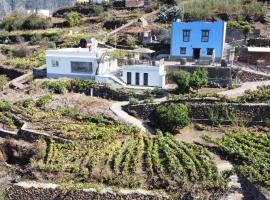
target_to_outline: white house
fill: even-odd
[[[156,61],[131,65],[125,65],[123,68],[123,76],[122,78],[127,85],[137,86],[154,87],[159,87],[164,88],[165,86],[165,75],[164,64],[164,60],[159,60],[161,61]]]
[[[47,77],[52,78],[59,78],[63,77],[76,78],[95,80],[96,76],[99,75],[111,73],[118,70],[117,64],[117,60],[110,57],[107,53],[111,51],[110,49],[92,48],[94,49],[88,48],[66,48],[68,49],[50,50],[46,51]]]

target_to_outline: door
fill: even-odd
[[[200,59],[200,48],[193,48],[193,59]]]
[[[148,86],[148,73],[144,73],[144,85],[147,86]]]
[[[136,83],[134,84],[139,85],[140,85],[140,73],[136,73]]]
[[[131,76],[131,72],[127,72],[127,84],[130,85],[131,85],[132,80]]]

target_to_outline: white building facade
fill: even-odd
[[[123,76],[122,78],[124,82],[128,85],[133,86],[156,87],[165,88],[165,76],[166,74],[164,68],[164,63],[165,62],[161,61],[157,64],[157,63],[153,65],[151,64],[128,65],[127,65],[123,67]]]
[[[95,76],[102,74],[110,73],[118,69],[117,66],[117,60],[106,56],[106,52],[109,50],[101,49],[93,49],[93,50],[86,48],[67,48],[69,49],[51,50],[46,51],[47,77],[52,78],[62,78],[60,77],[77,78],[95,80]]]

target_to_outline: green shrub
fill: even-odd
[[[2,188],[1,184],[0,187],[0,200],[4,200],[8,199],[6,198],[6,194],[4,188]]]
[[[12,106],[13,105],[9,102],[4,100],[0,100],[0,112],[7,112],[11,110]]]
[[[173,83],[174,81],[177,85],[177,91],[181,93],[185,93],[189,92],[190,88],[190,73],[182,70],[178,70],[180,71],[176,71],[172,73],[172,77]]]
[[[71,84],[70,82],[72,88],[76,88],[79,92],[84,92],[88,90],[93,87],[96,83],[94,81],[79,79],[74,79],[76,80],[71,80]]]
[[[71,13],[67,13],[65,16],[66,21],[65,22],[65,26],[70,27],[72,27],[80,25],[81,21],[81,18],[79,14],[75,12],[69,12]]]
[[[129,104],[132,105],[136,105],[140,103],[138,99],[134,98],[130,98],[129,100]]]
[[[190,117],[189,119],[189,114],[187,106],[183,104],[170,104],[168,105],[162,105],[158,106],[154,112],[153,119],[154,125],[158,128],[165,132],[168,131],[174,133],[177,129],[182,128],[190,124],[191,122]]]
[[[22,104],[23,107],[28,108],[32,105],[34,105],[34,100],[31,98],[27,98],[29,99],[24,100]]]
[[[94,8],[95,15],[99,16],[103,14],[104,13],[104,9],[102,5],[94,5],[93,10]]]
[[[199,67],[199,68],[196,69],[192,74],[190,80],[190,87],[192,87],[192,88],[197,90],[202,87],[206,86],[208,82],[208,73],[207,69]]]
[[[48,89],[52,92],[58,94],[64,94],[68,92],[68,85],[67,81],[57,80],[59,81],[47,81],[43,82],[41,86],[42,88],[46,88]]]
[[[44,106],[52,101],[52,95],[48,94],[49,95],[45,95],[39,98],[36,102],[36,106],[39,107],[44,107]]]
[[[4,88],[3,87],[7,84],[9,79],[8,78],[6,75],[0,75],[0,90]]]
[[[227,67],[228,65],[226,60],[224,59],[222,59],[221,62],[221,67]]]
[[[33,30],[38,29],[45,29],[50,28],[52,27],[52,23],[50,18],[43,18],[36,15],[32,15],[30,16],[26,18],[25,18],[24,22],[22,26],[23,29]]]

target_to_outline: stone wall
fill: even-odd
[[[225,103],[207,103],[185,102],[190,111],[190,118],[196,122],[209,123],[212,121],[208,118],[210,117],[210,112],[214,112],[214,114],[224,115],[225,118],[226,112],[231,114],[235,114],[239,119],[245,119],[248,123],[253,124],[263,124],[266,120],[270,118],[270,104],[247,104]],[[125,111],[139,118],[146,120],[151,120],[153,116],[153,112],[159,104],[156,103],[152,104],[143,104],[130,106],[130,105],[124,107]],[[231,119],[225,119],[223,123],[229,123]],[[179,102],[172,102],[175,103],[181,103]],[[165,104],[167,103],[162,103]]]
[[[216,83],[221,85],[222,86],[226,86],[232,82],[231,68],[227,67],[206,67],[205,65],[204,69],[205,67],[208,71],[209,81],[211,83]],[[172,65],[170,66],[166,66],[167,78],[167,79],[170,83],[171,81],[169,74],[174,71],[178,70],[182,70],[190,72],[193,72],[199,66],[186,66],[176,65]]]
[[[60,137],[54,136],[48,133],[44,133],[36,130],[32,130],[27,128],[27,123],[24,123],[22,127],[17,131],[11,131],[0,129],[0,137],[5,138],[12,138],[20,140],[24,140],[30,142],[34,142],[41,139],[44,139],[48,141],[52,139],[59,143],[68,143],[71,141]]]
[[[59,200],[57,199],[66,200],[90,200],[94,199],[107,200],[164,200],[169,198],[164,195],[162,196],[149,191],[135,190],[121,190],[117,192],[117,193],[111,190],[105,190],[97,191],[96,189],[78,190],[72,190],[62,189],[58,188],[56,184],[43,184],[35,183],[35,185],[29,187],[28,182],[23,183],[15,184],[7,189],[7,195],[10,200],[31,200],[29,199],[38,200]]]
[[[250,82],[261,81],[270,80],[270,73],[269,76],[262,75],[258,74],[250,73],[252,72],[242,71],[238,76],[238,80],[240,80],[242,82]]]
[[[226,43],[228,43],[239,40],[244,40],[245,38],[245,34],[244,36],[243,30],[242,28],[228,27],[226,31]],[[260,36],[260,30],[256,29],[254,30],[253,30],[252,34],[250,34],[249,38],[256,38]]]
[[[268,38],[251,38],[253,39],[249,39],[248,42],[248,46],[252,46],[263,47],[270,47],[270,39]]]

